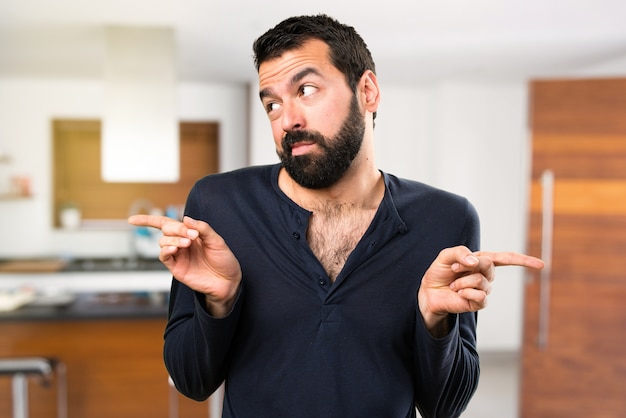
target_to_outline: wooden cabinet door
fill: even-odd
[[[169,418],[173,417],[190,418],[207,418],[209,409],[208,401],[199,402],[183,397],[170,388],[162,354],[165,318],[132,319],[128,318],[108,319],[90,319],[0,321],[0,358],[39,357],[52,357],[61,360],[66,367],[67,418]],[[59,380],[55,379],[49,384],[45,385],[34,375],[28,379],[28,417],[33,418],[57,418]],[[10,418],[12,409],[12,382],[9,376],[0,376],[0,418]]]
[[[551,244],[552,250],[549,276],[535,275],[526,283],[520,414],[523,418],[563,417],[613,417],[626,416],[626,86],[626,79],[543,81],[531,84],[531,121],[533,148],[533,159],[529,232],[529,253],[538,255]],[[541,176],[547,169],[553,174],[553,192],[547,195],[553,199],[543,200]],[[544,204],[553,208],[552,217],[543,217]],[[542,242],[542,236],[550,235],[549,224],[552,223],[552,240]]]

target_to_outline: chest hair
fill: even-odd
[[[376,212],[376,208],[370,209],[357,208],[347,204],[330,204],[320,209],[314,210],[310,220],[307,232],[307,239],[310,247],[324,268],[330,279],[334,281],[342,269],[348,257],[355,248],[370,224]]]

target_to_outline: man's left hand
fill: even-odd
[[[533,269],[541,269],[545,266],[543,261],[535,257],[512,252],[488,252],[484,251],[472,252],[464,246],[460,246],[442,250],[423,276],[418,295],[418,303],[427,328],[434,337],[443,336],[448,332],[446,319],[448,315],[465,312],[475,312],[487,306],[487,298],[491,291],[496,266],[520,266]]]

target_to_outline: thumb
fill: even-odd
[[[183,219],[183,223],[189,228],[187,234],[189,238],[193,240],[199,238],[205,246],[215,249],[221,249],[226,246],[225,242],[223,239],[208,223],[185,216]]]
[[[458,246],[456,247],[448,248],[441,251],[436,261],[444,266],[449,266],[452,270],[456,272],[475,267],[479,264],[479,259],[472,253],[470,249],[464,246]]]

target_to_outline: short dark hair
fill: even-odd
[[[269,30],[253,42],[254,61],[257,72],[262,63],[279,57],[285,52],[302,47],[305,42],[314,39],[321,40],[329,46],[330,59],[334,66],[344,74],[348,84],[354,93],[361,77],[366,70],[370,70],[375,73],[375,65],[370,52],[362,38],[353,27],[343,24],[325,14],[290,17]]]

